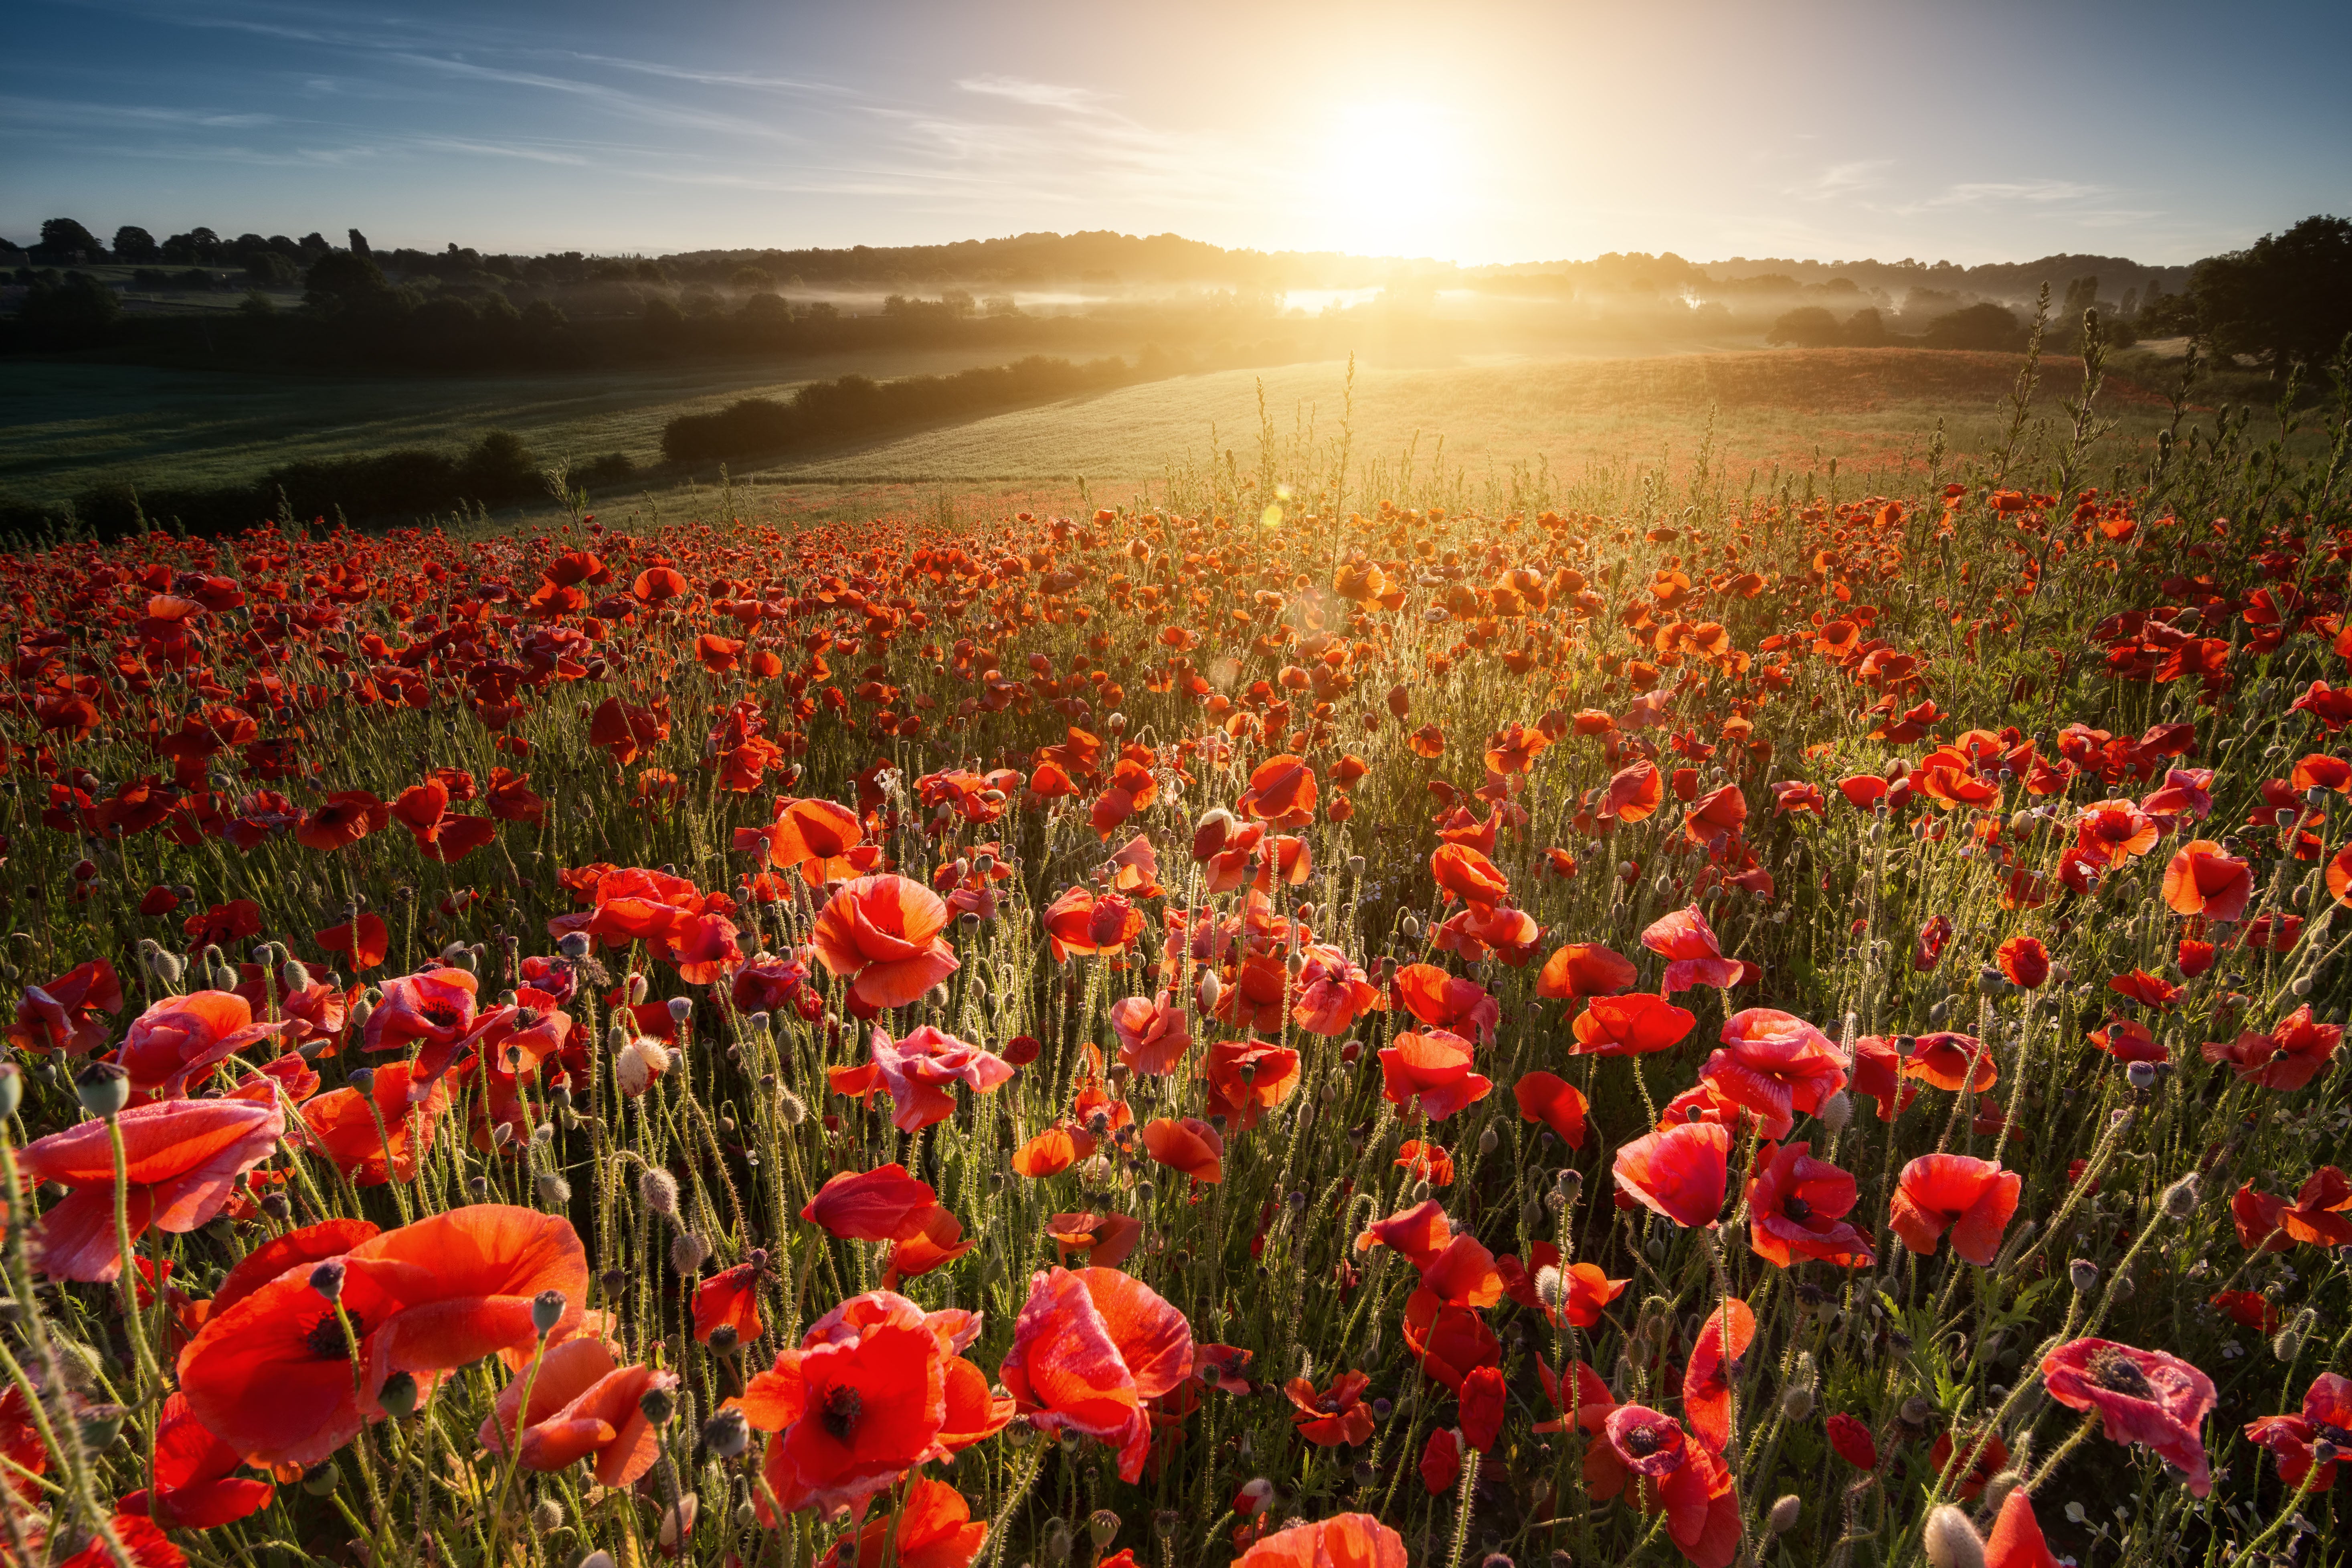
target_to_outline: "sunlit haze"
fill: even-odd
[[[371,8],[255,0],[23,0],[0,68],[0,235],[22,243],[45,217],[69,212],[95,228],[367,231],[382,244],[612,251],[933,242],[1045,229],[1178,233],[1223,245],[1518,262],[1636,249],[1683,254],[1995,260],[2079,250],[2184,262],[2320,211],[2352,209],[2352,99],[2337,79],[2352,50],[2352,9],[2278,0],[2233,6],[2229,27],[2187,25],[2202,8],[2168,5],[630,5],[394,1]]]

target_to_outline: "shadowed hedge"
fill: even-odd
[[[1150,374],[1151,355],[1149,350],[1134,367],[1114,356],[1082,363],[1034,355],[1002,366],[976,368],[946,375],[919,375],[882,383],[856,374],[801,387],[788,399],[746,398],[712,413],[682,416],[667,423],[661,440],[664,458],[674,464],[694,464],[778,454],[845,441],[931,420],[955,417],[1124,384]]]

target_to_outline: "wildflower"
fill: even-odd
[[[1637,980],[1637,971],[1632,962],[1600,943],[1577,942],[1565,945],[1553,952],[1538,975],[1537,993],[1540,996],[1574,1002],[1595,996],[1612,995],[1629,989]]]
[[[1580,1149],[1586,1138],[1589,1102],[1581,1091],[1549,1071],[1535,1070],[1523,1075],[1514,1087],[1514,1096],[1523,1121],[1542,1122],[1572,1149]]]
[[[1129,995],[1111,1005],[1108,1014],[1118,1042],[1118,1059],[1131,1071],[1150,1076],[1166,1076],[1174,1071],[1192,1044],[1184,1009],[1175,1004],[1172,993],[1163,990],[1154,998]]]
[[[1207,1109],[1212,1115],[1223,1115],[1230,1131],[1244,1131],[1255,1126],[1262,1113],[1281,1104],[1297,1088],[1300,1079],[1299,1054],[1296,1050],[1250,1040],[1222,1041],[1211,1047],[1203,1067]]]
[[[1631,994],[1592,997],[1572,1024],[1576,1053],[1606,1056],[1639,1055],[1669,1049],[1686,1037],[1696,1024],[1696,1016],[1652,993],[1635,993]]]
[[[1701,1075],[1719,1097],[1757,1113],[1766,1137],[1782,1137],[1791,1129],[1794,1113],[1812,1114],[1847,1082],[1844,1055],[1817,1028],[1788,1014],[1769,1008],[1749,1008],[1734,1015],[1721,1027],[1722,1048],[1710,1054]]]
[[[604,1341],[583,1335],[548,1347],[534,1369],[511,1379],[497,1398],[492,1415],[481,1421],[477,1444],[497,1455],[513,1451],[521,1468],[544,1473],[559,1472],[584,1458],[592,1458],[598,1485],[628,1487],[647,1473],[660,1456],[659,1435],[643,1410],[648,1392],[677,1388],[678,1374],[638,1365],[622,1366]]]
[[[801,1211],[801,1217],[815,1224],[837,1239],[898,1242],[919,1233],[922,1213],[938,1205],[936,1192],[928,1184],[911,1177],[904,1167],[893,1163],[866,1172],[843,1172],[832,1176]]]
[[[2051,966],[2046,950],[2039,940],[2029,936],[2014,936],[2002,942],[1997,952],[1997,959],[2002,974],[2013,984],[2026,990],[2036,990],[2048,979]]]
[[[1103,1215],[1088,1213],[1050,1215],[1045,1223],[1046,1236],[1055,1242],[1061,1263],[1066,1267],[1071,1252],[1086,1250],[1089,1265],[1114,1268],[1126,1260],[1143,1237],[1143,1224],[1132,1215],[1113,1214]]]
[[[1738,983],[1743,972],[1739,962],[1723,956],[1716,935],[1696,905],[1661,917],[1643,931],[1641,940],[1643,946],[1669,959],[1660,988],[1666,996],[1680,990],[1703,985],[1727,988]]]
[[[2289,1488],[2307,1487],[2313,1492],[2324,1492],[2334,1483],[2339,1460],[2352,1457],[2352,1380],[2337,1373],[2322,1372],[2312,1379],[2297,1414],[2259,1417],[2243,1427],[2247,1439],[2271,1450],[2276,1459],[2281,1483]],[[2331,1456],[2322,1460],[2315,1451],[2315,1444],[2327,1443]]]
[[[1875,1442],[1869,1427],[1863,1422],[1851,1415],[1841,1413],[1830,1415],[1825,1422],[1826,1436],[1832,1449],[1848,1463],[1866,1472],[1875,1470],[1879,1461]]]
[[[1811,1157],[1809,1142],[1800,1142],[1782,1146],[1768,1142],[1757,1152],[1756,1170],[1748,1185],[1751,1246],[1759,1257],[1785,1268],[1798,1258],[1815,1258],[1849,1268],[1868,1267],[1875,1258],[1868,1240],[1843,1218],[1858,1201],[1855,1177],[1828,1162]]]
[[[268,1506],[276,1490],[270,1481],[235,1476],[245,1458],[197,1421],[184,1392],[167,1394],[158,1418],[153,1489],[141,1489],[123,1497],[119,1506],[121,1513],[146,1517],[169,1529],[207,1530],[247,1517]]]
[[[362,1240],[341,1256],[344,1280],[337,1310],[323,1312],[307,1265],[298,1263],[224,1310],[216,1309],[178,1361],[179,1378],[196,1418],[255,1464],[308,1463],[325,1458],[382,1413],[375,1395],[394,1373],[408,1373],[423,1383],[494,1352],[526,1358],[542,1342],[564,1339],[579,1324],[588,1283],[584,1252],[568,1220],[520,1208],[478,1203]],[[563,1301],[553,1330],[542,1334],[533,1319],[534,1299],[552,1289]]]
[[[1292,1378],[1284,1390],[1297,1412],[1295,1425],[1306,1441],[1319,1447],[1361,1444],[1369,1440],[1374,1426],[1372,1413],[1363,1402],[1363,1394],[1370,1383],[1369,1375],[1358,1370],[1338,1373],[1319,1394],[1307,1378]]]
[[[2217,1400],[2213,1382],[2196,1367],[2165,1352],[2142,1350],[2097,1338],[2074,1340],[2052,1352],[2041,1364],[2046,1388],[2054,1400],[2072,1408],[2099,1415],[2108,1440],[2146,1446],[2182,1473],[2191,1495],[2204,1497],[2211,1490],[2207,1458],[2198,1428]]]
[[[988,1523],[971,1521],[968,1501],[951,1485],[923,1478],[913,1482],[896,1514],[864,1524],[835,1550],[839,1568],[880,1568],[891,1563],[905,1568],[966,1568],[978,1559],[989,1532]],[[1100,1568],[1112,1568],[1118,1559],[1107,1559]]]
[[[132,1089],[168,1100],[185,1098],[191,1083],[201,1083],[222,1061],[257,1041],[276,1037],[292,1026],[289,1021],[256,1023],[247,999],[231,992],[207,990],[158,1000],[135,1018],[115,1059],[128,1070]]]
[[[1013,1342],[999,1374],[1020,1412],[1043,1431],[1069,1430],[1102,1438],[1117,1447],[1120,1479],[1132,1482],[1139,1478],[1150,1435],[1142,1403],[1171,1391],[1192,1373],[1192,1338],[1182,1315],[1146,1286],[1111,1268],[1095,1268],[1074,1271],[1057,1268],[1033,1275],[1030,1296],[1015,1324]]]
[[[2294,1203],[2254,1189],[2250,1182],[2242,1186],[2230,1204],[2240,1243],[2249,1250],[2285,1251],[2297,1242],[2330,1247],[2352,1245],[2352,1220],[2343,1216],[2352,1209],[2352,1183],[2337,1166],[2318,1167],[2301,1185]]]
[[[1665,1512],[1670,1540],[1696,1568],[1727,1568],[1737,1556],[1741,1531],[1736,1489],[1729,1469],[1706,1447],[1690,1442],[1679,1426],[1659,1412],[1637,1405],[1620,1405],[1609,1412],[1603,1430],[1609,1447],[1626,1470],[1642,1481],[1645,1508]]]
[[[1193,1117],[1178,1119],[1158,1118],[1143,1129],[1142,1141],[1147,1152],[1152,1160],[1198,1182],[1213,1184],[1222,1181],[1223,1137],[1207,1123]]]
[[[1890,1205],[1890,1225],[1912,1253],[1933,1256],[1947,1230],[1950,1231],[1955,1253],[1970,1263],[1990,1267],[1998,1256],[2001,1235],[2016,1210],[2023,1182],[2017,1173],[2003,1171],[1998,1162],[1955,1154],[1932,1154],[1916,1158],[1905,1166]]]
[[[373,1068],[364,1087],[354,1085],[323,1094],[302,1104],[293,1136],[303,1145],[328,1155],[355,1185],[370,1186],[414,1180],[422,1157],[430,1150],[439,1121],[450,1106],[451,1093],[446,1078],[423,1079],[412,1062],[395,1061]]]
[[[2344,1033],[2342,1026],[2317,1023],[2307,1003],[2265,1033],[2243,1030],[2230,1043],[2205,1042],[2200,1052],[2206,1061],[2229,1064],[2240,1079],[2273,1089],[2290,1091],[2306,1087],[2336,1058]]]
[[[1407,1568],[1409,1560],[1403,1538],[1369,1514],[1343,1513],[1319,1521],[1298,1524],[1263,1537],[1234,1561],[1233,1568]]]
[[[2200,839],[2186,844],[2168,864],[2161,890],[2167,906],[2179,915],[2200,915],[2216,921],[2232,921],[2242,916],[2253,890],[2252,869],[2245,861],[2229,854],[2215,841]]]
[[[1641,1205],[1685,1227],[1711,1224],[1719,1215],[1728,1180],[1727,1163],[1732,1135],[1725,1126],[1689,1122],[1622,1144],[1614,1158],[1614,1174],[1619,1190]]]
[[[853,1002],[870,1011],[907,1005],[961,967],[941,935],[949,921],[945,903],[923,885],[895,875],[866,876],[845,884],[819,912],[811,936],[817,955],[831,973],[852,981]]]
[[[271,1156],[285,1128],[279,1107],[244,1100],[163,1100],[122,1110],[112,1120],[124,1145],[123,1202],[129,1239],[134,1244],[151,1228],[184,1235],[210,1222],[227,1204],[246,1173]],[[56,1182],[70,1189],[67,1196],[47,1207],[26,1237],[36,1268],[47,1278],[109,1283],[118,1278],[123,1262],[116,1227],[116,1167],[108,1121],[94,1118],[28,1143],[16,1157],[26,1182]]]
[[[57,1052],[70,1056],[84,1055],[106,1043],[110,1030],[100,1016],[120,1012],[125,1002],[119,976],[109,960],[100,958],[84,962],[42,985],[27,986],[18,1002],[7,1040],[20,1050],[35,1054]]]
[[[1378,1053],[1383,1079],[1383,1098],[1400,1108],[1412,1100],[1432,1120],[1444,1120],[1484,1098],[1492,1089],[1491,1080],[1470,1070],[1473,1048],[1467,1040],[1440,1028],[1397,1036],[1394,1044]]]
[[[869,1049],[877,1082],[892,1097],[894,1127],[911,1133],[952,1116],[956,1103],[947,1088],[959,1082],[976,1093],[992,1092],[1012,1078],[1013,1068],[1003,1059],[926,1024],[896,1041],[878,1025],[869,1034]]]

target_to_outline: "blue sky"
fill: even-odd
[[[1668,248],[1701,260],[1744,255],[2001,261],[2070,249],[2185,262],[2322,211],[2352,214],[2352,7],[2339,0],[2228,5],[1659,0],[1597,5],[1183,4],[792,4],[236,0],[16,0],[0,74],[0,237],[25,243],[45,217],[68,214],[106,236],[118,225],[297,234],[362,227],[375,244],[655,252],[709,247],[923,243],[1045,229],[1179,233],[1224,245],[1516,261]]]

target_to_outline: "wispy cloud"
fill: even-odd
[[[1879,159],[1848,162],[1829,166],[1789,189],[1789,194],[1802,200],[1822,201],[1843,198],[1884,185],[1885,173],[1894,166],[1891,160]]]
[[[1072,112],[1094,112],[1111,97],[1093,88],[1050,83],[1004,75],[984,74],[959,79],[954,85],[965,92],[1007,100],[1032,107],[1054,109]]]

